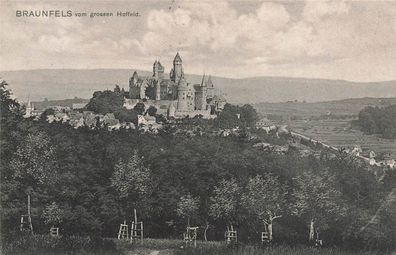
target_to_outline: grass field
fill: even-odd
[[[308,136],[325,143],[339,148],[343,147],[350,148],[355,145],[360,145],[364,153],[372,150],[377,153],[389,153],[392,158],[396,158],[396,140],[392,139],[383,139],[375,135],[365,135],[360,131],[352,129],[350,123],[351,119],[347,119],[343,120],[293,120],[287,121],[287,125],[297,133],[301,133]]]
[[[296,247],[282,246],[264,247],[248,245],[233,246],[233,247],[228,246],[223,242],[209,242],[197,241],[197,248],[186,248],[181,240],[159,239],[146,239],[143,245],[133,245],[126,241],[121,241],[117,240],[117,246],[123,250],[125,254],[132,255],[180,255],[184,254],[189,255],[361,255],[373,255],[375,254],[392,255],[396,254],[391,252],[363,251],[348,251],[336,248],[325,248],[317,249],[306,246],[294,246]]]
[[[396,159],[396,140],[388,139],[383,139],[375,135],[365,135],[361,132],[351,128],[351,120],[356,119],[360,110],[367,106],[373,106],[384,107],[392,104],[396,104],[396,98],[361,98],[357,99],[350,99],[335,101],[311,103],[292,102],[276,103],[266,103],[256,104],[255,106],[261,116],[272,116],[279,117],[272,120],[275,124],[282,125],[287,125],[294,131],[338,148],[343,147],[350,148],[356,145],[360,145],[364,153],[372,150],[377,153],[389,153],[391,157]]]

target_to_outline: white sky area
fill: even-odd
[[[0,35],[1,41],[0,70],[59,68],[75,68],[79,69],[110,68],[137,69],[150,70],[155,59],[160,59],[165,68],[165,72],[169,72],[174,55],[179,51],[181,55],[186,73],[206,74],[236,78],[254,76],[278,76],[341,79],[356,81],[379,81],[396,79],[396,1],[251,1],[228,1],[224,0],[208,1],[177,0],[155,1],[117,1],[113,0],[89,1],[9,1],[1,0],[0,6],[2,10]],[[77,12],[96,12],[139,11],[141,17],[49,18],[39,17],[17,18],[15,14],[16,10],[50,10],[53,9]]]

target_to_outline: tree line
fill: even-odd
[[[237,229],[242,242],[259,241],[259,233],[267,229],[275,242],[304,243],[313,235],[319,235],[329,245],[359,244],[372,247],[385,248],[394,247],[396,221],[393,215],[395,205],[387,200],[387,196],[394,186],[395,177],[391,171],[383,182],[378,182],[376,177],[367,167],[347,157],[301,157],[297,150],[290,150],[285,154],[276,154],[255,149],[252,145],[259,141],[265,142],[275,137],[258,136],[255,141],[243,136],[222,137],[201,135],[193,136],[176,135],[177,128],[165,127],[156,135],[143,133],[139,130],[122,130],[109,132],[105,130],[76,129],[60,123],[50,123],[22,118],[23,108],[12,97],[5,83],[1,84],[1,209],[2,237],[19,232],[20,215],[26,214],[26,195],[31,194],[33,222],[36,233],[46,233],[51,225],[58,225],[62,235],[70,235],[115,237],[120,223],[132,220],[135,207],[145,226],[145,234],[153,238],[180,238],[187,224],[200,226],[200,236],[206,235],[208,240],[223,240],[225,227],[232,225]],[[374,223],[367,225],[374,215],[378,215]],[[189,123],[202,120],[184,120]]]
[[[354,121],[353,124],[355,125],[365,133],[368,134],[380,134],[383,138],[396,139],[396,105],[391,105],[386,107],[374,107],[370,106],[366,107],[360,111],[358,116],[358,120]]]

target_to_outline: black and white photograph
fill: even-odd
[[[0,0],[0,254],[15,255],[396,255],[396,0],[59,0]]]

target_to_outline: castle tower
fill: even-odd
[[[137,81],[138,83],[138,75],[136,71],[132,74],[134,75],[129,79],[129,97],[132,98],[136,98],[138,94]]]
[[[184,77],[181,77],[178,84],[178,96],[177,107],[177,111],[183,112],[188,110],[187,95],[187,90],[188,90],[186,82],[184,79]]]
[[[177,84],[178,84],[180,79],[183,78],[184,78],[184,72],[182,64],[182,60],[178,52],[177,53],[173,61],[173,67],[170,74],[170,79],[176,83]]]
[[[164,73],[164,68],[159,61],[156,60],[153,65],[153,76],[156,82],[155,83],[155,100],[161,100],[160,95],[160,86],[162,79],[163,81]]]
[[[164,68],[161,64],[160,61],[158,61],[156,60],[153,65],[153,76],[156,80],[160,80],[163,79],[164,72]]]
[[[214,87],[213,83],[211,79],[211,78],[210,74],[206,81],[207,91],[207,98],[213,98],[214,96]]]
[[[197,87],[195,99],[195,108],[198,110],[206,110],[207,106],[207,85],[205,77],[205,74],[204,74],[200,85]]]

